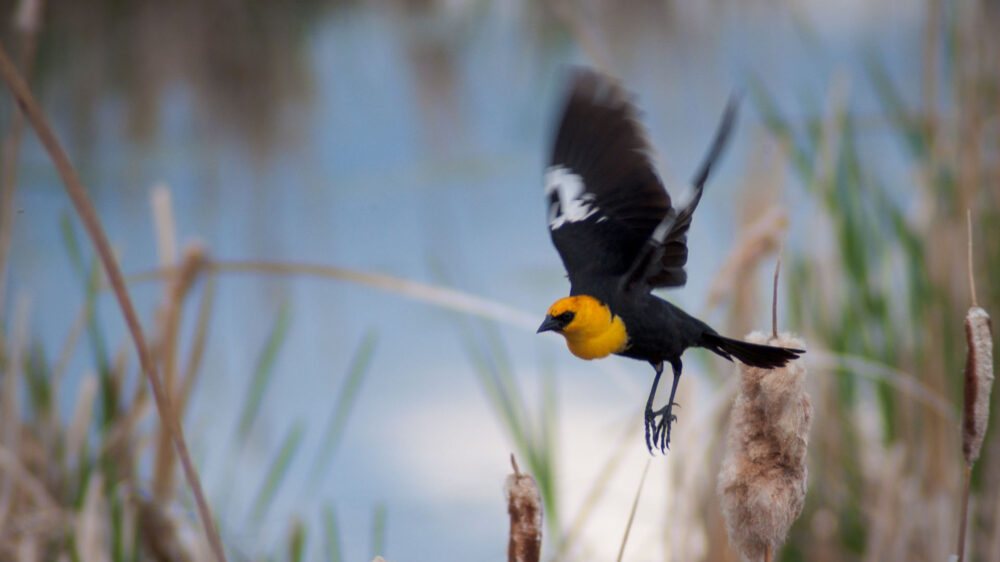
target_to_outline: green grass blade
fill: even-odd
[[[327,562],[342,562],[343,558],[341,552],[341,542],[338,523],[335,510],[331,505],[326,505],[323,510],[323,518],[326,549],[326,558]]]
[[[536,425],[528,413],[527,403],[519,388],[501,339],[493,326],[486,326],[483,341],[478,341],[471,336],[472,329],[462,329],[465,346],[475,367],[475,371],[496,415],[509,433],[519,457],[525,459],[528,470],[536,480],[545,506],[544,514],[552,537],[556,536],[560,529],[558,513],[556,509],[558,493],[555,471],[555,448],[547,445],[555,440],[555,420],[557,416],[557,406],[554,396],[554,385],[544,379],[540,411],[536,417],[539,421]]]
[[[381,556],[385,557],[386,511],[386,507],[384,503],[380,503],[376,505],[373,519],[371,545],[372,553],[369,558],[373,559],[377,556]]]
[[[286,304],[282,305],[266,342],[259,356],[255,370],[239,420],[238,427],[239,442],[245,442],[252,426],[258,414],[267,387],[275,371],[274,367],[280,350],[288,333],[291,317],[290,307]]]
[[[49,414],[52,404],[51,367],[48,363],[42,344],[36,341],[30,346],[24,370],[33,417],[40,423],[44,423]]]
[[[102,429],[108,427],[115,417],[117,402],[117,393],[110,371],[110,361],[105,337],[96,313],[96,305],[100,284],[100,268],[97,260],[92,259],[88,266],[76,235],[70,215],[64,213],[60,220],[60,228],[64,245],[72,266],[81,280],[84,288],[88,340],[93,354],[100,380],[102,402]]]
[[[294,425],[287,434],[279,451],[268,470],[262,486],[257,495],[252,512],[253,521],[255,525],[259,524],[263,519],[271,505],[276,494],[281,485],[298,450],[304,433],[304,425],[300,422]]]
[[[300,519],[295,518],[293,522],[288,540],[289,552],[289,560],[292,562],[300,562],[304,559],[307,534],[307,530],[305,525]]]
[[[474,339],[467,330],[462,330],[462,336],[465,341],[465,348],[474,366],[476,375],[501,423],[506,427],[515,443],[524,453],[531,448],[522,421],[524,417],[520,412],[521,408],[516,406],[511,395],[505,391],[505,386],[501,381],[502,376],[498,372],[497,366],[492,360],[484,345]]]
[[[378,338],[374,332],[368,332],[364,337],[349,367],[347,376],[344,380],[339,392],[336,405],[332,413],[322,440],[321,447],[313,467],[313,473],[310,480],[315,483],[329,468],[330,463],[339,445],[352,410],[357,401],[360,390],[366,374],[369,370]]]

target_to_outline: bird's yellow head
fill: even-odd
[[[578,295],[561,299],[553,304],[549,309],[545,319],[537,332],[555,331],[565,337],[569,348],[574,355],[584,359],[592,359],[604,357],[612,353],[624,351],[628,345],[628,336],[625,326],[620,317],[613,315],[609,307],[593,297],[585,295]]]

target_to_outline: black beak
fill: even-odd
[[[556,319],[550,315],[547,315],[542,323],[538,329],[536,333],[541,333],[547,331],[557,330],[561,327],[561,323]]]

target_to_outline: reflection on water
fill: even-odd
[[[681,186],[699,159],[727,97],[755,74],[784,102],[806,89],[827,90],[832,73],[859,74],[861,44],[879,52],[904,81],[914,82],[916,62],[905,57],[917,34],[920,14],[865,7],[833,13],[824,7],[801,7],[794,17],[722,3],[708,7],[649,1],[587,3],[440,1],[418,2],[221,2],[53,3],[46,18],[34,81],[81,168],[127,272],[157,266],[148,200],[150,186],[164,180],[171,187],[180,239],[200,238],[215,257],[276,259],[340,265],[455,286],[538,314],[567,287],[544,225],[539,183],[563,64],[587,62],[613,69],[637,92],[668,183]],[[294,512],[314,521],[326,501],[337,507],[347,559],[364,559],[372,511],[380,501],[386,504],[389,559],[496,559],[502,552],[506,527],[500,491],[511,447],[475,383],[454,317],[435,309],[363,288],[327,282],[234,275],[221,277],[203,376],[187,421],[208,489],[217,500],[227,539],[254,547],[275,544]],[[25,147],[8,301],[18,292],[33,296],[33,331],[51,348],[57,348],[81,299],[58,233],[59,215],[69,208],[44,155],[32,139]],[[507,329],[502,335],[526,387],[533,390],[540,357],[556,365],[561,387],[573,401],[572,422],[588,429],[593,441],[580,446],[578,434],[567,435],[565,508],[576,509],[593,474],[572,472],[605,449],[644,391],[646,369],[623,364],[614,366],[637,377],[607,377],[605,367],[572,362],[552,341]],[[705,280],[672,295],[681,305],[703,303],[708,279],[732,244],[735,194],[750,142],[762,142],[754,112],[746,111],[734,147],[707,193],[691,232],[690,278]],[[380,345],[329,477],[318,490],[303,484],[350,357],[368,328],[378,332]],[[260,346],[283,304],[292,310],[292,324],[249,449],[236,455],[228,446]],[[280,438],[297,422],[304,422],[303,453],[259,533],[244,521]],[[614,551],[621,516],[593,534],[595,559]],[[114,346],[125,340],[111,302],[102,299],[100,313]],[[143,285],[134,292],[149,317],[159,289]],[[662,514],[647,513],[636,526],[639,538],[657,526]],[[92,360],[80,351],[68,372],[87,372]],[[855,97],[862,110],[872,94],[862,91]],[[891,15],[892,31],[879,28]]]

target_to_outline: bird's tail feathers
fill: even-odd
[[[784,366],[788,362],[799,357],[804,350],[763,345],[746,342],[725,337],[709,331],[702,336],[701,346],[729,360],[735,358],[746,365],[768,369]]]

